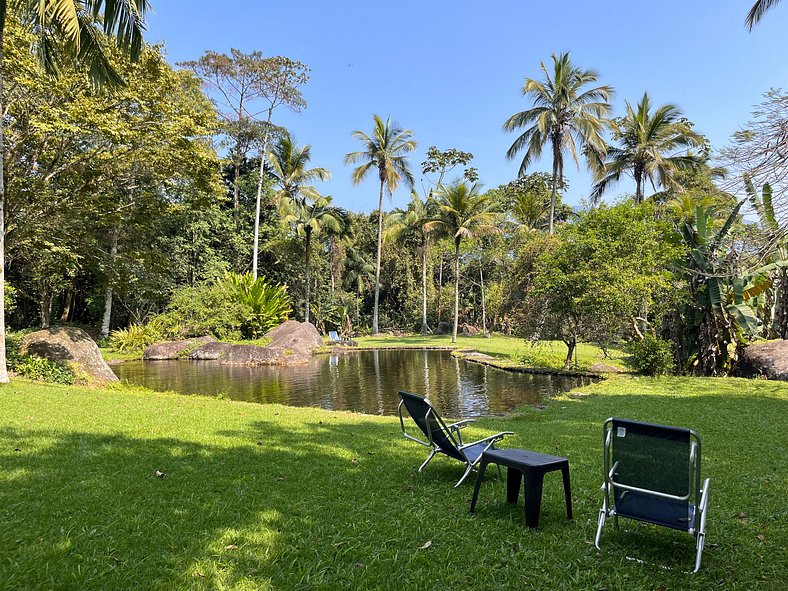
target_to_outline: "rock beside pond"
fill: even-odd
[[[224,365],[288,365],[305,363],[310,360],[315,350],[324,346],[323,340],[312,323],[292,321],[288,321],[265,334],[273,340],[265,348],[253,345],[232,345],[221,358],[220,363]]]
[[[763,376],[769,379],[788,381],[788,339],[768,342],[751,344],[747,346],[738,367],[736,373],[745,377]]]
[[[197,338],[159,343],[146,347],[143,353],[143,360],[169,360],[182,358],[188,354],[188,352],[207,343],[217,340],[211,336],[204,336]]]
[[[50,328],[25,335],[22,339],[20,345],[20,353],[39,357],[68,365],[78,373],[87,375],[91,381],[102,383],[118,381],[118,378],[103,359],[97,345],[85,331],[75,327],[50,327]]]
[[[462,327],[462,333],[465,335],[469,335],[471,336],[480,334],[480,330],[474,326],[469,324],[463,324]]]
[[[221,358],[233,345],[226,343],[217,341],[213,341],[200,346],[193,350],[188,357],[191,360],[216,360]]]

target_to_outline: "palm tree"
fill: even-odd
[[[0,0],[0,65],[4,59],[4,33],[10,4],[19,19],[38,33],[34,50],[42,59],[42,65],[49,74],[57,74],[60,54],[65,54],[86,65],[91,81],[97,86],[122,84],[122,80],[112,67],[104,52],[100,34],[101,28],[107,34],[115,36],[117,46],[134,60],[138,59],[143,47],[144,18],[149,8],[148,0],[18,0],[14,2]],[[4,212],[5,206],[3,118],[0,116],[0,383],[8,383],[5,346],[4,294],[5,229]],[[2,71],[0,67],[0,113],[5,113]]]
[[[467,238],[474,239],[484,235],[497,233],[501,230],[496,226],[497,216],[491,209],[492,202],[488,194],[483,195],[479,193],[481,187],[477,182],[469,186],[464,182],[456,182],[443,188],[438,197],[438,216],[425,224],[425,228],[431,232],[435,231],[453,239],[455,248],[454,264],[455,270],[454,324],[451,342],[456,343],[458,324],[459,281],[459,270],[460,248],[463,239]]]
[[[311,258],[312,238],[322,234],[340,234],[346,226],[347,211],[331,205],[332,197],[318,195],[313,198],[301,199],[295,199],[288,197],[283,197],[280,202],[280,209],[283,223],[291,225],[299,236],[303,236],[305,241],[305,308],[304,317],[306,322],[310,322],[310,302]]]
[[[753,28],[753,27],[760,22],[766,12],[772,8],[780,2],[780,0],[756,0],[748,13],[745,23],[750,32]]]
[[[278,203],[281,199],[302,200],[306,198],[316,198],[320,195],[309,183],[315,180],[326,181],[331,178],[331,173],[323,167],[307,168],[311,157],[311,145],[306,145],[300,148],[293,137],[285,132],[280,138],[272,150],[268,152],[267,157],[270,167],[270,175],[278,188],[275,197]]]
[[[604,152],[605,144],[602,136],[605,120],[611,109],[610,101],[614,92],[612,87],[606,85],[586,88],[597,81],[599,74],[593,70],[583,70],[572,63],[568,53],[558,55],[553,54],[553,75],[541,61],[541,69],[544,75],[543,81],[527,78],[521,93],[532,100],[532,108],[515,114],[504,123],[503,128],[507,133],[521,128],[526,129],[513,143],[507,152],[507,158],[512,159],[521,151],[525,151],[518,174],[522,176],[530,164],[541,156],[543,148],[548,142],[552,150],[553,163],[549,231],[554,232],[555,198],[558,185],[563,181],[564,153],[568,151],[577,165],[579,151],[585,156],[591,167],[596,157]]]
[[[344,263],[344,278],[343,282],[344,288],[348,291],[355,291],[356,297],[356,324],[360,323],[359,301],[365,289],[374,276],[375,267],[365,259],[357,250],[351,248],[347,251]]]
[[[625,116],[611,123],[614,137],[620,147],[609,147],[602,167],[597,173],[597,182],[592,191],[592,200],[598,201],[602,194],[625,173],[633,177],[636,184],[636,202],[641,203],[644,198],[644,182],[649,181],[654,188],[658,184],[666,188],[676,188],[675,172],[701,166],[705,161],[703,155],[690,153],[690,148],[704,148],[704,138],[692,130],[692,124],[684,119],[679,108],[671,104],[663,105],[652,112],[649,95],[645,93],[635,109],[627,102]]]
[[[385,122],[377,115],[373,115],[373,129],[370,135],[358,130],[352,133],[352,137],[362,142],[364,150],[348,153],[345,157],[345,164],[364,163],[353,170],[351,177],[354,184],[360,184],[371,170],[376,169],[380,185],[378,209],[378,229],[372,333],[378,335],[378,310],[383,230],[383,197],[385,188],[390,196],[397,190],[403,178],[411,188],[414,182],[413,176],[410,170],[406,154],[416,149],[416,142],[412,139],[412,131],[400,128],[396,123],[392,124],[389,117]]]
[[[425,230],[424,225],[434,217],[434,201],[428,198],[426,202],[421,200],[416,191],[412,191],[411,200],[406,210],[396,209],[386,217],[386,228],[384,232],[384,240],[397,240],[404,241],[414,239],[418,242],[422,260],[422,317],[421,334],[427,334],[431,332],[427,319],[427,263],[431,241],[431,234]]]

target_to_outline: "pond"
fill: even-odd
[[[170,390],[186,394],[219,395],[235,400],[263,403],[278,403],[294,406],[312,406],[332,410],[345,410],[369,414],[394,415],[399,401],[397,390],[404,390],[428,396],[440,412],[447,417],[470,417],[502,414],[518,406],[538,403],[545,398],[580,385],[582,381],[578,378],[510,372],[455,358],[448,351],[406,350],[354,351],[344,355],[317,355],[308,364],[288,367],[274,366],[247,367],[221,365],[215,361],[134,361],[113,366],[113,370],[121,380],[161,391]]]

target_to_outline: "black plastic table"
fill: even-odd
[[[517,503],[522,479],[525,481],[525,494],[524,505],[526,525],[531,528],[537,528],[539,519],[544,475],[549,472],[558,470],[562,472],[567,514],[568,519],[572,519],[571,491],[568,459],[521,449],[505,449],[501,450],[489,450],[484,452],[479,464],[479,469],[470,510],[474,512],[479,491],[487,465],[493,463],[507,467],[507,501],[511,503]]]

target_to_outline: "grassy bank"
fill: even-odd
[[[477,516],[467,514],[472,484],[451,488],[461,472],[460,464],[438,457],[421,476],[416,471],[425,451],[400,437],[397,419],[154,393],[123,388],[100,390],[19,382],[0,388],[0,588],[7,589],[603,589],[780,589],[788,577],[786,521],[786,426],[788,386],[761,381],[671,379],[608,380],[547,404],[544,410],[527,409],[508,418],[480,420],[469,434],[482,436],[503,429],[517,432],[505,444],[570,457],[576,520],[566,522],[559,477],[547,477],[539,531],[524,529],[522,507],[505,504],[505,484],[490,474],[482,488]],[[601,496],[601,423],[611,415],[694,427],[704,438],[704,475],[712,478],[707,547],[701,571],[693,577],[684,572],[692,563],[692,537],[678,532],[627,525],[631,532],[606,530],[601,554],[591,545]],[[624,560],[629,554],[670,568]]]
[[[520,366],[556,370],[562,370],[567,351],[566,345],[560,341],[540,341],[534,344],[521,338],[495,335],[488,338],[480,335],[470,336],[458,336],[455,345],[451,341],[451,335],[422,335],[392,336],[381,335],[373,337],[361,337],[356,340],[361,347],[391,348],[426,347],[449,347],[457,349],[471,349],[502,359],[501,367],[513,367]],[[587,343],[579,343],[577,347],[577,369],[585,371],[595,363],[600,363],[627,371],[626,359],[627,355],[619,349],[609,349],[607,358],[598,346]]]

